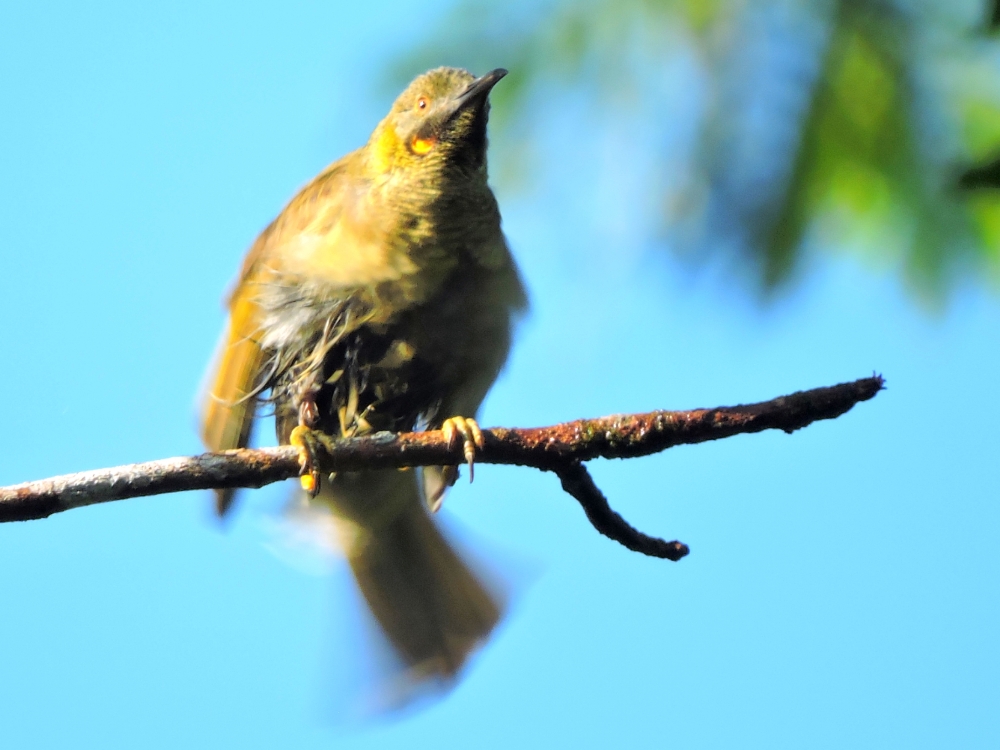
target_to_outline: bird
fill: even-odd
[[[402,92],[363,146],[329,165],[300,190],[252,244],[228,300],[228,321],[209,371],[201,415],[201,438],[211,452],[248,446],[256,419],[273,410],[278,443],[299,447],[307,502],[330,511],[336,522],[338,539],[367,605],[413,684],[453,684],[471,654],[488,638],[502,616],[502,602],[446,540],[433,514],[459,473],[455,466],[359,471],[322,475],[313,459],[319,442],[382,431],[443,430],[451,443],[461,442],[470,471],[483,438],[475,416],[508,357],[515,324],[527,307],[526,292],[502,231],[498,205],[487,178],[487,127],[490,91],[508,72],[498,68],[478,78],[460,68],[439,67],[418,76]],[[234,489],[216,491],[217,512],[225,515],[233,503]]]

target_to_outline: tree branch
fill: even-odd
[[[870,399],[884,387],[882,376],[875,375],[852,382],[795,393],[756,404],[685,411],[664,411],[579,420],[543,428],[483,430],[484,446],[477,451],[477,463],[519,465],[557,473],[565,490],[579,501],[596,529],[632,550],[675,561],[687,554],[688,546],[651,537],[633,529],[610,506],[581,462],[597,458],[631,458],[652,454],[680,444],[692,444],[776,428],[790,433],[818,420],[837,418],[859,402]],[[104,502],[181,491],[223,488],[259,487],[299,475],[298,451],[289,445],[271,448],[247,449],[162,460],[72,474],[0,488],[0,522],[40,519],[58,512]],[[383,433],[340,440],[316,457],[324,472],[462,464],[462,445],[450,446],[440,431],[399,434]]]
[[[589,520],[597,531],[629,549],[649,556],[678,561],[689,553],[688,546],[678,541],[665,542],[664,540],[644,534],[633,527],[611,508],[606,498],[594,482],[589,472],[582,463],[575,461],[555,470],[564,490],[580,502]]]

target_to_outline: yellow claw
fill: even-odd
[[[289,444],[297,448],[299,452],[300,475],[299,479],[303,490],[313,498],[318,494],[320,487],[320,473],[316,465],[315,456],[317,443],[322,443],[323,434],[302,425],[294,427],[289,436]]]
[[[454,447],[458,435],[462,436],[464,444],[464,456],[469,467],[470,484],[474,478],[474,464],[477,447],[484,448],[484,439],[480,428],[475,419],[457,416],[445,420],[442,424],[441,429],[450,448]]]
[[[315,497],[318,492],[318,479],[311,473],[304,474],[299,477],[302,489],[312,497]]]

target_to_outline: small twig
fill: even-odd
[[[859,402],[873,397],[885,385],[878,375],[848,383],[801,392],[751,405],[682,411],[664,411],[579,420],[544,428],[483,430],[484,445],[477,453],[476,462],[519,465],[557,473],[567,491],[580,501],[596,529],[633,550],[674,560],[688,552],[680,542],[667,542],[640,534],[612,511],[581,463],[594,458],[630,458],[652,454],[680,444],[691,444],[770,429],[780,429],[790,433],[815,421],[838,417]],[[0,522],[40,519],[59,512],[97,503],[180,491],[261,486],[299,475],[298,451],[290,446],[273,448],[248,449],[169,459],[67,475],[0,488]],[[401,434],[383,433],[340,440],[316,457],[325,472],[425,466],[458,465],[464,463],[461,444],[451,448],[440,431]]]
[[[667,542],[661,539],[644,534],[633,527],[611,508],[607,500],[594,482],[589,472],[582,463],[574,462],[555,470],[565,491],[579,501],[593,527],[602,534],[620,543],[627,548],[645,555],[677,561],[689,553],[688,546],[678,541]]]

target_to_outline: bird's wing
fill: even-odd
[[[209,377],[203,402],[201,420],[201,434],[203,442],[209,450],[219,451],[245,447],[249,439],[256,400],[252,394],[262,364],[263,354],[257,338],[259,333],[259,308],[250,300],[237,298],[231,306],[229,322],[221,337],[210,370],[213,374]]]
[[[246,258],[228,302],[230,314],[207,377],[201,412],[201,437],[208,450],[219,451],[245,447],[249,443],[262,373],[267,358],[261,343],[265,315],[259,303],[259,286],[279,281],[283,285],[293,285],[308,280],[320,284],[329,301],[398,277],[410,271],[405,254],[394,253],[388,238],[393,228],[381,224],[378,212],[371,209],[372,193],[367,182],[352,175],[351,165],[357,154],[348,155],[325,170],[304,187],[257,239]],[[232,491],[219,491],[218,502],[221,514],[232,500]]]
[[[349,295],[355,290],[398,279],[417,270],[405,250],[406,242],[399,231],[400,213],[384,198],[384,186],[375,186],[358,165],[364,157],[356,151],[328,167],[298,193],[264,233],[245,261],[237,291],[251,280],[264,274],[274,273],[288,281],[307,280],[322,287],[326,296]]]

